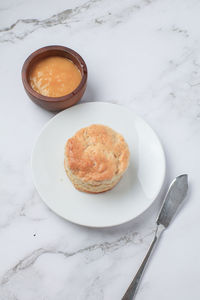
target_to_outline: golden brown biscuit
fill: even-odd
[[[92,193],[98,193],[106,191],[112,188],[117,184],[128,167],[129,159],[129,151],[128,146],[123,137],[118,133],[106,126],[102,125],[92,125],[88,127],[80,129],[72,138],[68,139],[65,147],[64,164],[65,169],[68,176],[76,188],[81,191]]]

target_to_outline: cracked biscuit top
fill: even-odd
[[[71,138],[67,142],[65,148],[65,159],[69,169],[74,175],[84,182],[88,182],[111,181],[115,178],[123,175],[126,170],[128,166],[129,160],[129,151],[128,146],[123,137],[123,136],[107,126],[95,124],[81,129]]]

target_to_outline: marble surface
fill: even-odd
[[[199,299],[200,262],[199,258],[200,248],[199,232],[200,224],[199,212],[200,208],[199,175],[200,155],[200,2],[196,0],[115,0],[40,1],[9,0],[0,2],[0,47],[1,105],[0,129],[1,137],[0,158],[1,162],[0,175],[0,300],[104,300],[116,300],[121,298],[144,256],[152,239],[155,228],[154,221],[165,191],[171,179],[182,173],[189,173],[189,193],[181,211],[163,236],[146,272],[137,295],[138,300],[152,299],[156,300]],[[160,137],[165,149],[167,160],[167,174],[162,193],[147,212],[135,220],[122,226],[106,229],[93,229],[81,227],[70,223],[53,214],[41,201],[32,183],[30,165],[30,155],[37,136],[42,127],[54,114],[43,110],[30,101],[24,91],[21,81],[21,68],[24,61],[31,52],[43,46],[52,44],[65,45],[74,49],[82,55],[88,65],[89,75],[87,90],[82,101],[104,101],[124,105],[139,114],[153,127]]]

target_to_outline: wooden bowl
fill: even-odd
[[[23,65],[22,70],[22,81],[26,92],[32,101],[44,108],[50,111],[60,111],[72,106],[78,102],[82,97],[84,93],[86,88],[87,76],[87,67],[82,57],[78,53],[71,49],[66,47],[60,46],[48,46],[39,49],[31,54],[26,60]],[[39,60],[49,56],[60,56],[65,57],[71,60],[79,69],[82,75],[82,79],[80,83],[76,89],[72,92],[64,96],[60,97],[50,97],[42,95],[33,90],[30,84],[29,79],[29,74],[32,66]]]

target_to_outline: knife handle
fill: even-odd
[[[157,242],[158,241],[161,234],[165,228],[162,224],[157,225],[157,226],[154,238],[144,259],[135,276],[133,280],[129,286],[125,294],[122,299],[123,300],[130,300],[134,299],[135,296],[140,282],[146,266],[153,249],[154,249]]]

